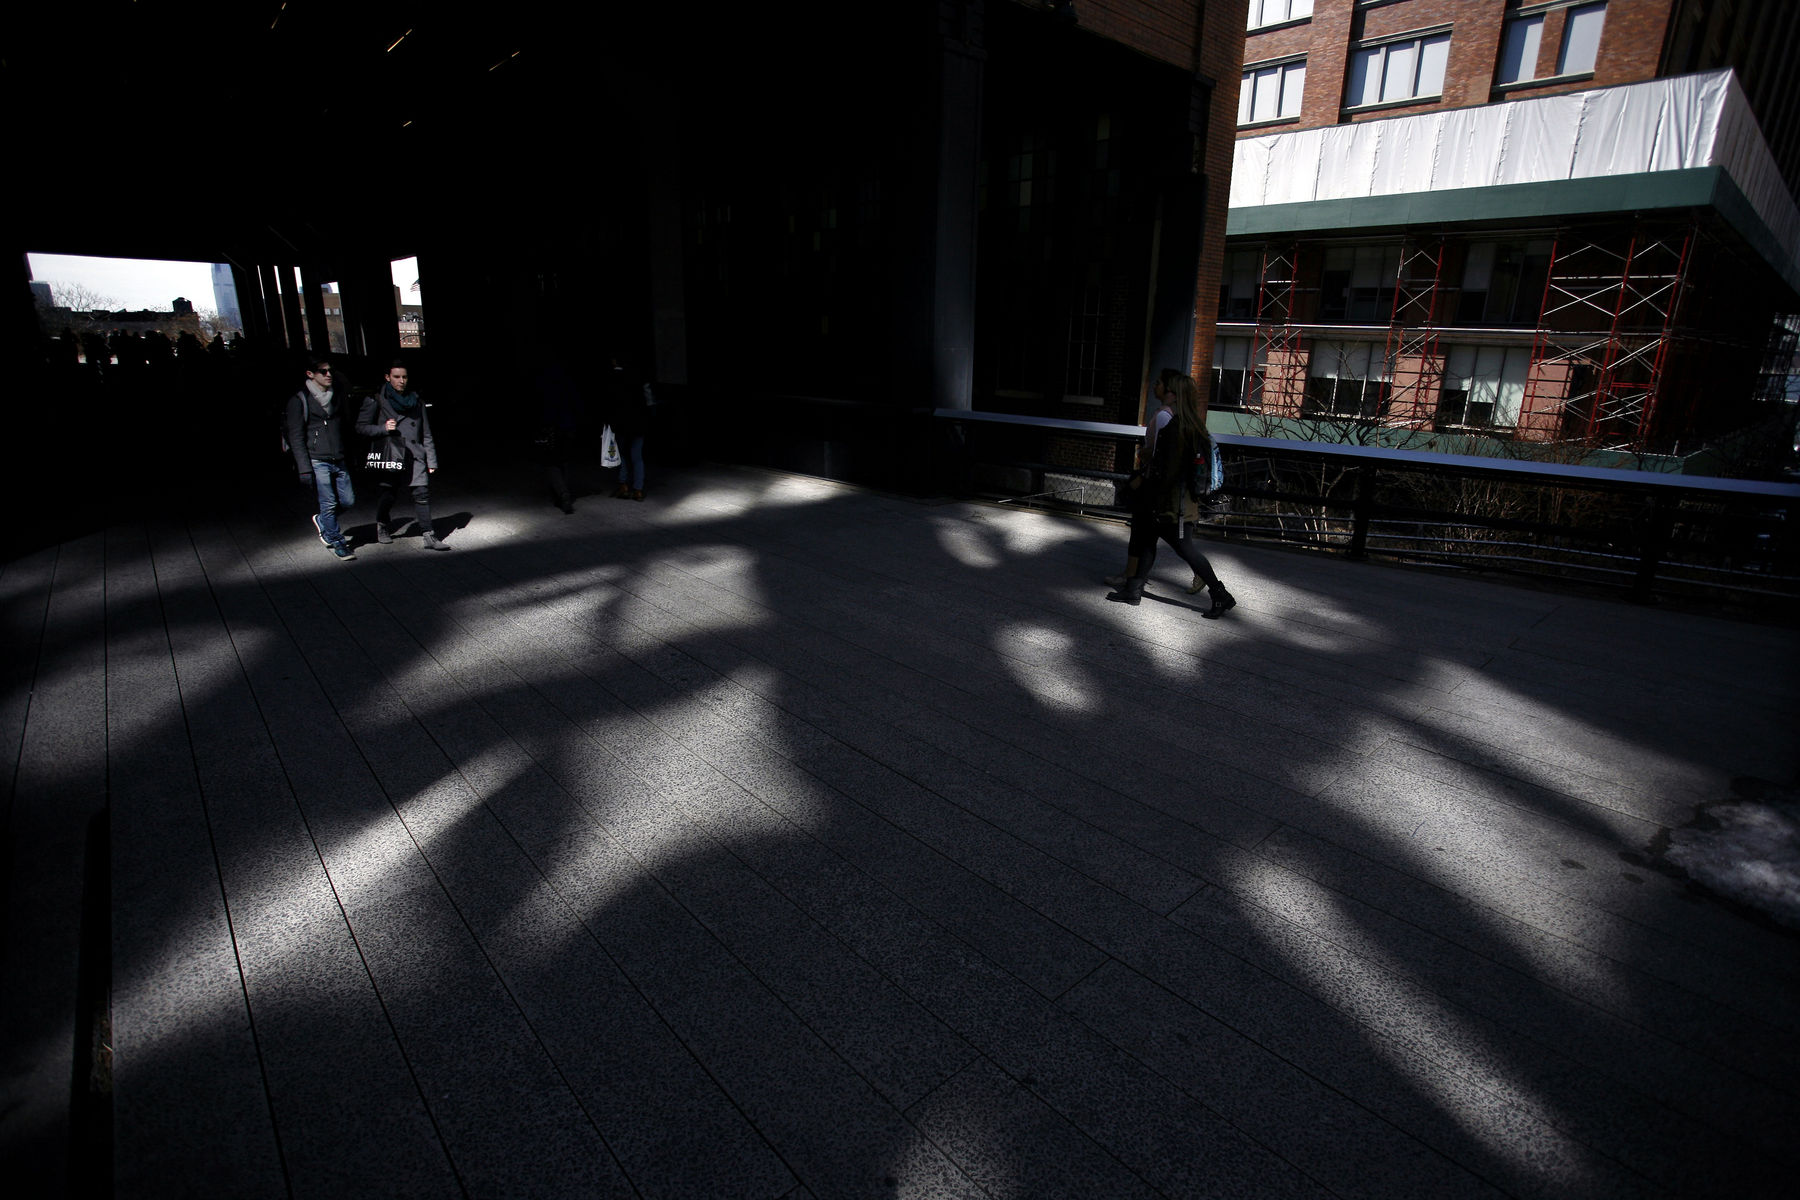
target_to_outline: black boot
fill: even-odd
[[[1203,618],[1217,619],[1236,604],[1235,598],[1227,591],[1222,583],[1217,583],[1209,586],[1208,590],[1212,600],[1211,607],[1202,613]]]
[[[1135,606],[1140,604],[1147,579],[1145,576],[1134,576],[1127,579],[1121,588],[1117,591],[1108,593],[1105,599]]]

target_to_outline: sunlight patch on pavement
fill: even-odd
[[[979,569],[991,569],[1000,566],[1004,561],[993,545],[993,540],[985,529],[972,526],[963,520],[951,518],[933,518],[931,522],[940,547],[947,556],[964,566]]]
[[[1253,856],[1246,856],[1225,882],[1247,932],[1282,958],[1305,991],[1375,1034],[1363,1041],[1395,1074],[1407,1080],[1494,1156],[1510,1160],[1560,1194],[1577,1194],[1584,1179],[1576,1154],[1565,1157],[1558,1149],[1568,1140],[1553,1127],[1558,1111],[1531,1087],[1524,1067],[1514,1067],[1513,1057],[1536,1053],[1457,1009],[1412,975],[1405,962],[1388,949],[1379,930],[1362,925],[1342,907],[1342,897],[1327,887]]]
[[[994,637],[995,658],[1021,689],[1046,708],[1072,715],[1093,715],[1105,708],[1078,657],[1075,639],[1060,630],[1028,623],[1009,623],[999,626]]]
[[[970,1128],[973,1122],[966,1113],[961,1114],[954,1140],[958,1148],[981,1157],[979,1188],[951,1163],[933,1141],[907,1124],[903,1141],[884,1170],[888,1193],[904,1200],[937,1200],[942,1197],[981,1196],[997,1200],[1024,1200],[1026,1195],[1021,1180],[1000,1155],[1010,1140],[990,1129]]]
[[[665,502],[655,519],[658,526],[693,524],[755,514],[759,509],[788,508],[824,502],[839,497],[844,489],[827,481],[801,477],[785,477],[761,487],[714,488],[690,494],[672,502]]]

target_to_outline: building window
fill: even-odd
[[[1347,107],[1355,107],[1441,96],[1450,41],[1448,32],[1390,42],[1356,50],[1352,57]]]
[[[1594,70],[1606,9],[1604,2],[1589,4],[1570,9],[1567,15],[1563,40],[1558,63],[1558,75],[1590,73]]]
[[[1209,407],[1242,408],[1246,404],[1255,376],[1263,373],[1264,362],[1259,357],[1254,374],[1251,369],[1252,338],[1220,337],[1215,339],[1209,403]]]
[[[1300,115],[1306,68],[1304,60],[1244,70],[1241,82],[1238,125],[1249,125],[1278,120],[1296,118]]]
[[[1465,427],[1514,429],[1518,422],[1530,364],[1530,349],[1523,347],[1457,345],[1448,348],[1435,424],[1438,429]]]
[[[1542,14],[1509,20],[1505,25],[1499,62],[1495,78],[1496,84],[1504,85],[1529,81],[1536,78],[1536,68],[1544,19]]]
[[[1064,397],[1098,397],[1100,393],[1099,363],[1102,328],[1106,313],[1101,287],[1097,284],[1089,284],[1083,288],[1070,313],[1065,365]]]
[[[1250,0],[1247,27],[1252,30],[1307,18],[1312,15],[1313,0]]]
[[[1366,246],[1362,247],[1335,247],[1327,250],[1321,280],[1319,316],[1327,320],[1343,320],[1362,323],[1388,322],[1392,319],[1396,284],[1402,251],[1399,246]]]
[[[1530,326],[1537,322],[1549,269],[1552,243],[1546,240],[1518,243],[1476,243],[1468,246],[1456,316],[1457,325]]]
[[[1391,388],[1391,375],[1382,348],[1372,343],[1328,341],[1314,342],[1302,412],[1306,416],[1337,416],[1364,419],[1378,418],[1385,411]]]
[[[1252,321],[1256,319],[1259,300],[1260,253],[1252,250],[1230,252],[1225,257],[1222,273],[1218,319],[1222,321]]]

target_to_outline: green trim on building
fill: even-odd
[[[1800,265],[1788,254],[1722,166],[1552,181],[1230,208],[1226,235],[1233,238],[1498,222],[1514,224],[1536,220],[1659,210],[1710,208],[1719,214],[1795,292],[1800,292]]]

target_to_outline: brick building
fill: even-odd
[[[1793,352],[1792,313],[1800,309],[1800,225],[1790,185],[1796,174],[1793,49],[1800,34],[1800,5],[1632,0],[1467,3],[1448,0],[1251,0],[1240,90],[1232,201],[1211,377],[1222,427],[1366,437],[1376,428],[1407,444],[1564,442],[1623,450],[1684,453],[1769,415]]]

